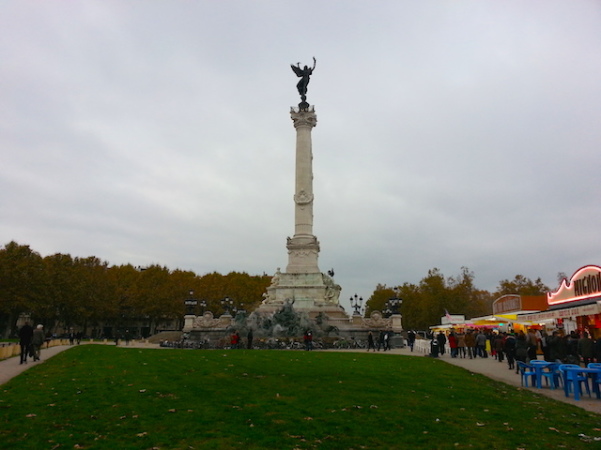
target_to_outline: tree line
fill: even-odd
[[[459,275],[446,278],[438,268],[429,269],[427,276],[422,279],[419,284],[405,283],[394,288],[379,284],[372,295],[366,303],[366,316],[376,310],[384,312],[387,308],[387,302],[392,298],[397,297],[403,300],[399,311],[403,316],[403,325],[404,329],[427,330],[429,326],[438,324],[447,311],[451,314],[463,314],[468,318],[478,317],[491,314],[493,301],[504,295],[513,294],[528,296],[545,294],[550,289],[538,278],[534,281],[522,275],[516,275],[513,280],[501,280],[495,292],[477,289],[474,284],[474,273],[466,267],[462,267]]]
[[[198,276],[194,272],[153,265],[142,268],[129,264],[116,266],[93,256],[82,258],[60,253],[43,257],[28,246],[11,241],[0,250],[0,332],[5,337],[13,333],[16,322],[20,314],[27,312],[36,323],[43,323],[47,329],[52,329],[59,324],[64,328],[75,326],[82,328],[85,335],[87,329],[102,323],[118,324],[129,318],[145,318],[154,330],[161,321],[181,319],[185,312],[184,301],[190,297],[190,289],[195,292],[195,300],[206,302],[206,309],[218,315],[225,310],[221,301],[227,297],[232,300],[233,307],[240,309],[253,309],[260,303],[271,280],[269,275],[252,276],[246,273],[232,272],[224,276],[216,272]]]
[[[38,323],[44,323],[47,329],[60,325],[65,328],[78,325],[84,331],[101,323],[117,325],[129,318],[145,318],[153,331],[163,321],[180,320],[185,312],[184,302],[189,296],[189,291],[193,290],[198,301],[204,300],[207,310],[219,315],[225,311],[221,301],[227,297],[231,299],[235,308],[251,311],[259,305],[272,277],[266,274],[258,275],[236,272],[223,275],[216,272],[198,275],[191,271],[173,270],[156,264],[141,269],[130,264],[115,266],[94,256],[82,258],[60,253],[43,257],[28,246],[11,241],[0,250],[0,334],[5,337],[14,332],[16,321],[21,313],[28,313]],[[403,299],[400,311],[403,315],[403,328],[424,330],[440,321],[446,310],[451,314],[464,314],[468,318],[490,314],[492,302],[504,294],[540,295],[550,290],[539,279],[533,280],[518,274],[513,280],[502,280],[494,293],[477,289],[474,284],[474,273],[462,266],[459,275],[446,278],[437,267],[429,271],[419,284],[405,283],[394,288],[378,284],[366,304],[366,316],[375,310],[384,311],[389,298],[397,296]]]

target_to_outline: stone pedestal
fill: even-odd
[[[402,315],[400,314],[392,314],[391,319],[392,331],[396,333],[400,333],[403,330],[402,325]]]
[[[278,310],[287,302],[293,302],[293,309],[308,313],[310,317],[314,318],[320,313],[324,313],[333,318],[347,318],[346,314],[339,303],[340,286],[336,285],[331,276],[320,273],[282,273],[278,271],[272,280],[272,284],[267,289],[263,303],[259,308],[258,312],[274,312]]]
[[[194,327],[194,323],[196,318],[196,315],[185,315],[184,318],[184,323],[183,332],[187,332],[191,331]]]

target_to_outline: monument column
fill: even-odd
[[[295,232],[293,238],[288,238],[287,245],[289,260],[286,273],[319,273],[318,263],[319,243],[313,232],[313,203],[314,197],[313,193],[312,146],[311,133],[317,122],[314,107],[307,104],[307,108],[291,108],[291,115],[296,131],[296,164],[294,201],[295,205]]]
[[[297,107],[292,107],[290,113],[296,132],[295,167],[295,188],[293,197],[295,208],[294,236],[287,238],[288,264],[284,273],[278,268],[271,281],[271,285],[267,287],[261,307],[256,312],[274,313],[287,305],[294,305],[294,309],[310,314],[312,318],[324,313],[331,320],[339,320],[341,326],[348,323],[348,317],[339,303],[340,286],[335,283],[331,275],[321,273],[318,266],[319,242],[313,234],[313,161],[311,133],[317,122],[314,108],[306,100],[307,86],[316,64],[315,57],[313,67],[295,65],[291,65],[293,71],[300,79],[297,85],[301,100]]]

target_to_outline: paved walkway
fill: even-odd
[[[501,363],[492,358],[451,358],[447,353],[438,359],[442,361],[461,367],[471,372],[479,373],[495,380],[519,387],[521,386],[520,376],[513,370],[509,370],[506,362]],[[27,364],[19,365],[19,356],[0,361],[0,386],[14,377],[31,367],[41,364],[46,360],[72,346],[63,345],[41,350],[41,361],[33,362],[30,357]],[[574,405],[594,413],[601,414],[601,399],[597,399],[594,395],[590,398],[585,394],[580,401],[575,401],[572,396],[565,397],[563,389],[554,389],[544,388],[540,389],[532,388],[524,388],[538,394],[544,395],[560,401]],[[408,347],[401,349],[395,349],[385,354],[394,355],[404,355],[420,357],[427,357],[422,353],[417,352],[411,353]],[[131,347],[160,349],[159,345],[145,344],[132,344]],[[341,350],[345,351],[354,352],[366,350]]]

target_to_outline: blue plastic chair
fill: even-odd
[[[518,366],[521,377],[521,385],[528,387],[528,377],[532,377],[531,380],[531,386],[535,388],[536,378],[536,373],[533,367],[521,361],[517,361]]]
[[[561,378],[559,372],[555,369],[556,364],[554,363],[541,360],[531,360],[529,364],[535,369],[536,376],[536,383],[537,387],[542,387],[542,379],[546,379],[546,384],[553,389],[559,386],[559,379]]]
[[[601,373],[597,374],[590,374],[596,376],[591,377],[591,381],[593,385],[593,389],[596,394],[597,398],[601,398]],[[601,363],[589,363],[586,368],[597,369],[601,370]]]
[[[588,377],[582,375],[575,372],[564,370],[570,368],[582,368],[578,365],[574,364],[563,364],[558,367],[560,371],[563,375],[564,389],[566,397],[569,397],[569,392],[574,390],[574,383],[580,383],[580,392],[583,393],[582,386],[583,382],[586,389],[587,394],[591,397],[591,394],[588,382]]]
[[[559,371],[559,364],[555,363],[551,363],[547,365],[541,374],[543,378],[547,379],[547,385],[554,389],[559,387],[563,384],[562,379],[561,373]]]

